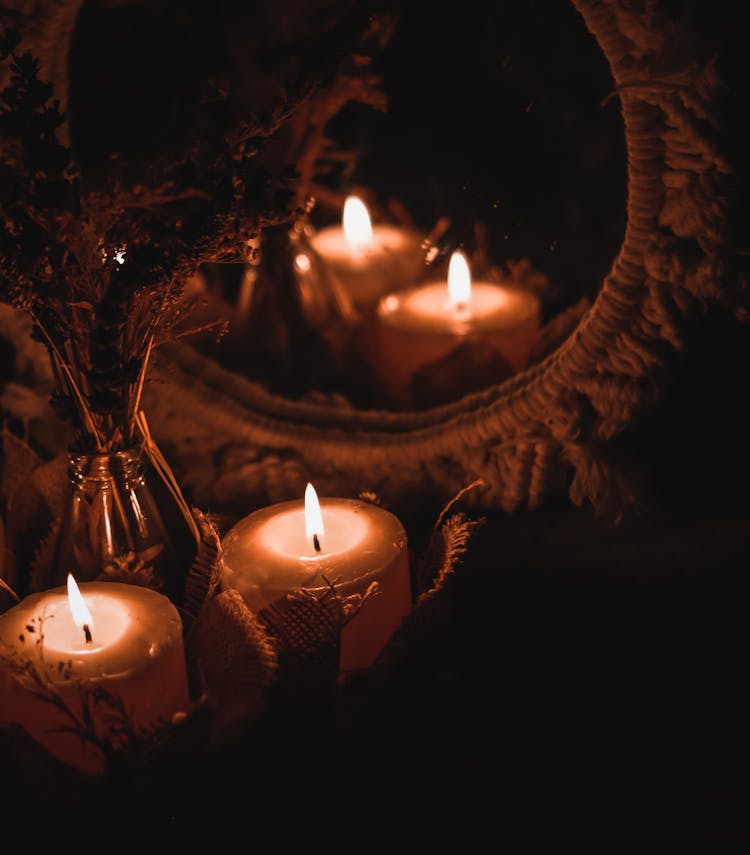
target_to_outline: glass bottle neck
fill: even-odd
[[[85,482],[97,481],[108,482],[113,480],[127,485],[139,483],[142,479],[145,469],[143,450],[141,446],[116,452],[87,454],[69,453],[69,475],[74,484],[80,485]]]

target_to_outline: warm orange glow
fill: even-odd
[[[458,307],[464,306],[471,300],[471,276],[469,266],[465,256],[459,251],[455,251],[450,258],[448,273],[448,290],[450,300],[453,306]]]
[[[309,538],[315,538],[316,534],[320,538],[324,534],[324,530],[321,511],[319,501],[315,490],[311,483],[308,482],[305,493],[305,519],[306,533]]]
[[[343,229],[347,240],[354,249],[363,249],[372,239],[372,225],[368,210],[363,201],[356,196],[349,196],[345,201],[343,212]]]
[[[71,573],[67,575],[67,591],[70,610],[74,623],[81,629],[88,627],[89,632],[93,631],[93,619],[76,582]]]

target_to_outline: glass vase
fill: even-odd
[[[180,592],[180,567],[160,509],[146,478],[146,460],[141,446],[117,452],[85,454],[73,453],[69,454],[69,473],[72,483],[72,494],[68,525],[68,559],[71,571],[78,581],[116,581],[136,584],[162,591],[174,599]]]

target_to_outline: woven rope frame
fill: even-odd
[[[194,501],[212,508],[246,508],[301,495],[306,481],[313,478],[322,493],[349,495],[367,489],[394,503],[416,496],[447,497],[479,478],[486,489],[473,492],[482,506],[512,511],[539,506],[547,497],[567,489],[573,501],[600,504],[617,489],[617,476],[607,465],[602,450],[660,396],[696,308],[708,300],[737,308],[744,293],[732,279],[727,217],[732,171],[720,149],[722,83],[709,56],[702,62],[693,49],[698,42],[687,21],[667,17],[660,2],[613,0],[572,0],[609,62],[624,121],[628,166],[627,225],[622,246],[593,306],[564,343],[542,363],[502,384],[443,407],[417,413],[362,411],[281,399],[182,346],[164,349],[168,359],[145,394],[146,408],[153,433],[178,470]]]

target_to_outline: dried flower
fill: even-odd
[[[141,391],[153,348],[174,335],[191,310],[182,297],[183,286],[203,262],[241,257],[250,237],[262,226],[289,218],[295,205],[290,173],[270,177],[254,159],[259,148],[276,128],[253,126],[240,135],[233,131],[214,141],[187,146],[182,156],[153,166],[159,181],[130,185],[119,175],[110,175],[104,187],[88,188],[69,151],[56,136],[64,120],[50,85],[39,80],[39,62],[28,53],[17,53],[18,35],[8,31],[0,35],[0,62],[10,63],[10,85],[0,93],[0,300],[28,311],[34,322],[34,334],[48,347],[58,386],[53,402],[58,414],[73,422],[79,451],[114,451],[130,446],[137,434]]]
[[[263,86],[243,73],[235,86],[230,76],[204,80],[201,98],[210,104],[210,134],[205,124],[136,165],[113,153],[108,168],[88,176],[57,136],[64,120],[50,85],[39,79],[40,62],[22,48],[17,32],[0,30],[0,63],[10,67],[10,84],[0,94],[0,301],[25,309],[33,319],[35,334],[49,350],[58,388],[52,405],[75,426],[77,451],[117,451],[132,445],[143,433],[140,400],[152,350],[184,330],[190,308],[183,296],[183,286],[205,262],[245,261],[259,232],[269,225],[289,222],[319,188],[315,178],[343,162],[324,132],[328,121],[351,99],[384,107],[377,80],[368,67],[369,55],[383,46],[390,32],[392,19],[355,8],[346,13],[333,13],[321,24],[331,49],[322,52],[317,40],[306,35],[301,24],[286,22],[304,63],[281,58],[279,68],[264,71]]]

